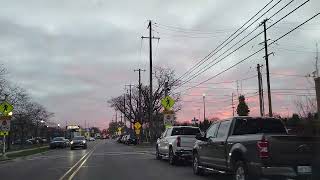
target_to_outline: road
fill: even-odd
[[[87,180],[85,179],[96,180],[104,179],[113,180],[143,180],[147,179],[158,180],[176,180],[180,179],[189,180],[213,180],[226,180],[231,178],[229,176],[209,174],[205,176],[195,176],[192,172],[191,164],[172,166],[165,160],[160,161],[155,159],[153,149],[149,148],[139,148],[116,143],[112,140],[98,140],[89,144],[88,149],[84,150],[78,150],[62,149],[52,150],[45,153],[11,161],[0,163],[0,171],[1,179],[19,180],[23,179],[44,180],[61,180],[66,179]]]

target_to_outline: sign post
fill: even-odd
[[[12,112],[14,108],[11,104],[6,101],[3,101],[0,105],[0,111],[2,114],[2,116],[0,118],[0,135],[3,136],[3,150],[2,154],[5,158],[6,146],[6,136],[8,136],[10,129],[10,123]]]
[[[164,109],[163,113],[164,119],[164,124],[165,128],[171,127],[174,124],[175,120],[175,114],[173,110],[171,110],[173,106],[175,103],[174,99],[169,96],[167,96],[161,100],[161,103]]]

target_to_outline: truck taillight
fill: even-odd
[[[181,147],[181,138],[179,137],[177,137],[177,147]]]
[[[269,144],[268,140],[264,139],[266,138],[264,136],[259,142],[258,140],[257,145],[258,153],[260,158],[269,158]]]

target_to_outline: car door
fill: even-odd
[[[160,153],[160,154],[164,154],[164,141],[166,133],[168,129],[166,129],[162,134],[158,140],[158,149]]]
[[[210,150],[212,145],[212,141],[216,136],[217,126],[218,128],[219,123],[215,123],[211,125],[206,132],[205,137],[206,137],[206,141],[201,141],[203,142],[199,143],[199,151],[198,151],[201,164],[208,165],[209,167],[212,163],[211,153]]]
[[[171,138],[173,128],[168,128],[168,129],[164,138],[163,139],[163,153],[167,155],[169,154],[169,138]]]
[[[217,131],[216,138],[212,141],[211,152],[213,163],[214,166],[220,169],[225,169],[227,166],[226,158],[227,158],[226,148],[226,144],[225,144],[227,139],[231,123],[231,121],[230,120],[226,120],[221,122]]]

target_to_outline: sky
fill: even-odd
[[[137,84],[138,74],[133,70],[138,68],[147,69],[142,75],[142,83],[148,83],[148,41],[140,38],[148,35],[148,19],[153,21],[153,35],[161,38],[153,41],[154,66],[173,68],[178,77],[207,55],[268,3],[271,0],[244,0],[240,1],[228,0],[183,0],[171,1],[163,0],[123,1],[93,0],[30,0],[26,1],[10,0],[0,0],[0,62],[9,70],[8,78],[14,83],[26,89],[34,99],[55,114],[53,121],[63,124],[76,124],[94,126],[105,128],[115,116],[114,110],[108,106],[107,99],[121,95],[124,91],[124,84]],[[182,110],[176,114],[179,121],[190,120],[194,117],[203,119],[203,94],[206,94],[206,117],[215,117],[224,118],[232,116],[231,96],[233,92],[235,105],[238,94],[245,94],[252,115],[259,115],[257,88],[256,67],[258,63],[263,65],[262,69],[264,89],[266,90],[265,64],[263,51],[207,82],[187,91],[185,89],[217,74],[262,48],[263,36],[262,34],[244,46],[183,86],[172,91],[182,93]],[[307,95],[313,99],[315,93],[313,79],[304,77],[315,71],[316,44],[320,38],[320,17],[316,18],[268,47],[270,52],[275,52],[269,58],[273,111],[283,116],[298,111],[294,103]],[[302,7],[269,29],[267,35],[270,43],[320,11],[320,1],[311,0]],[[207,66],[210,61],[219,59],[218,56],[255,28],[258,28],[247,40],[263,30],[259,25],[263,19],[267,18],[291,1],[282,0],[276,6],[254,23],[236,39],[201,66],[200,68]],[[295,0],[268,21],[268,27],[305,1]],[[280,0],[274,0],[264,11],[276,4]],[[267,113],[267,94],[265,94],[265,107]],[[189,76],[183,76],[181,80],[187,80]]]

